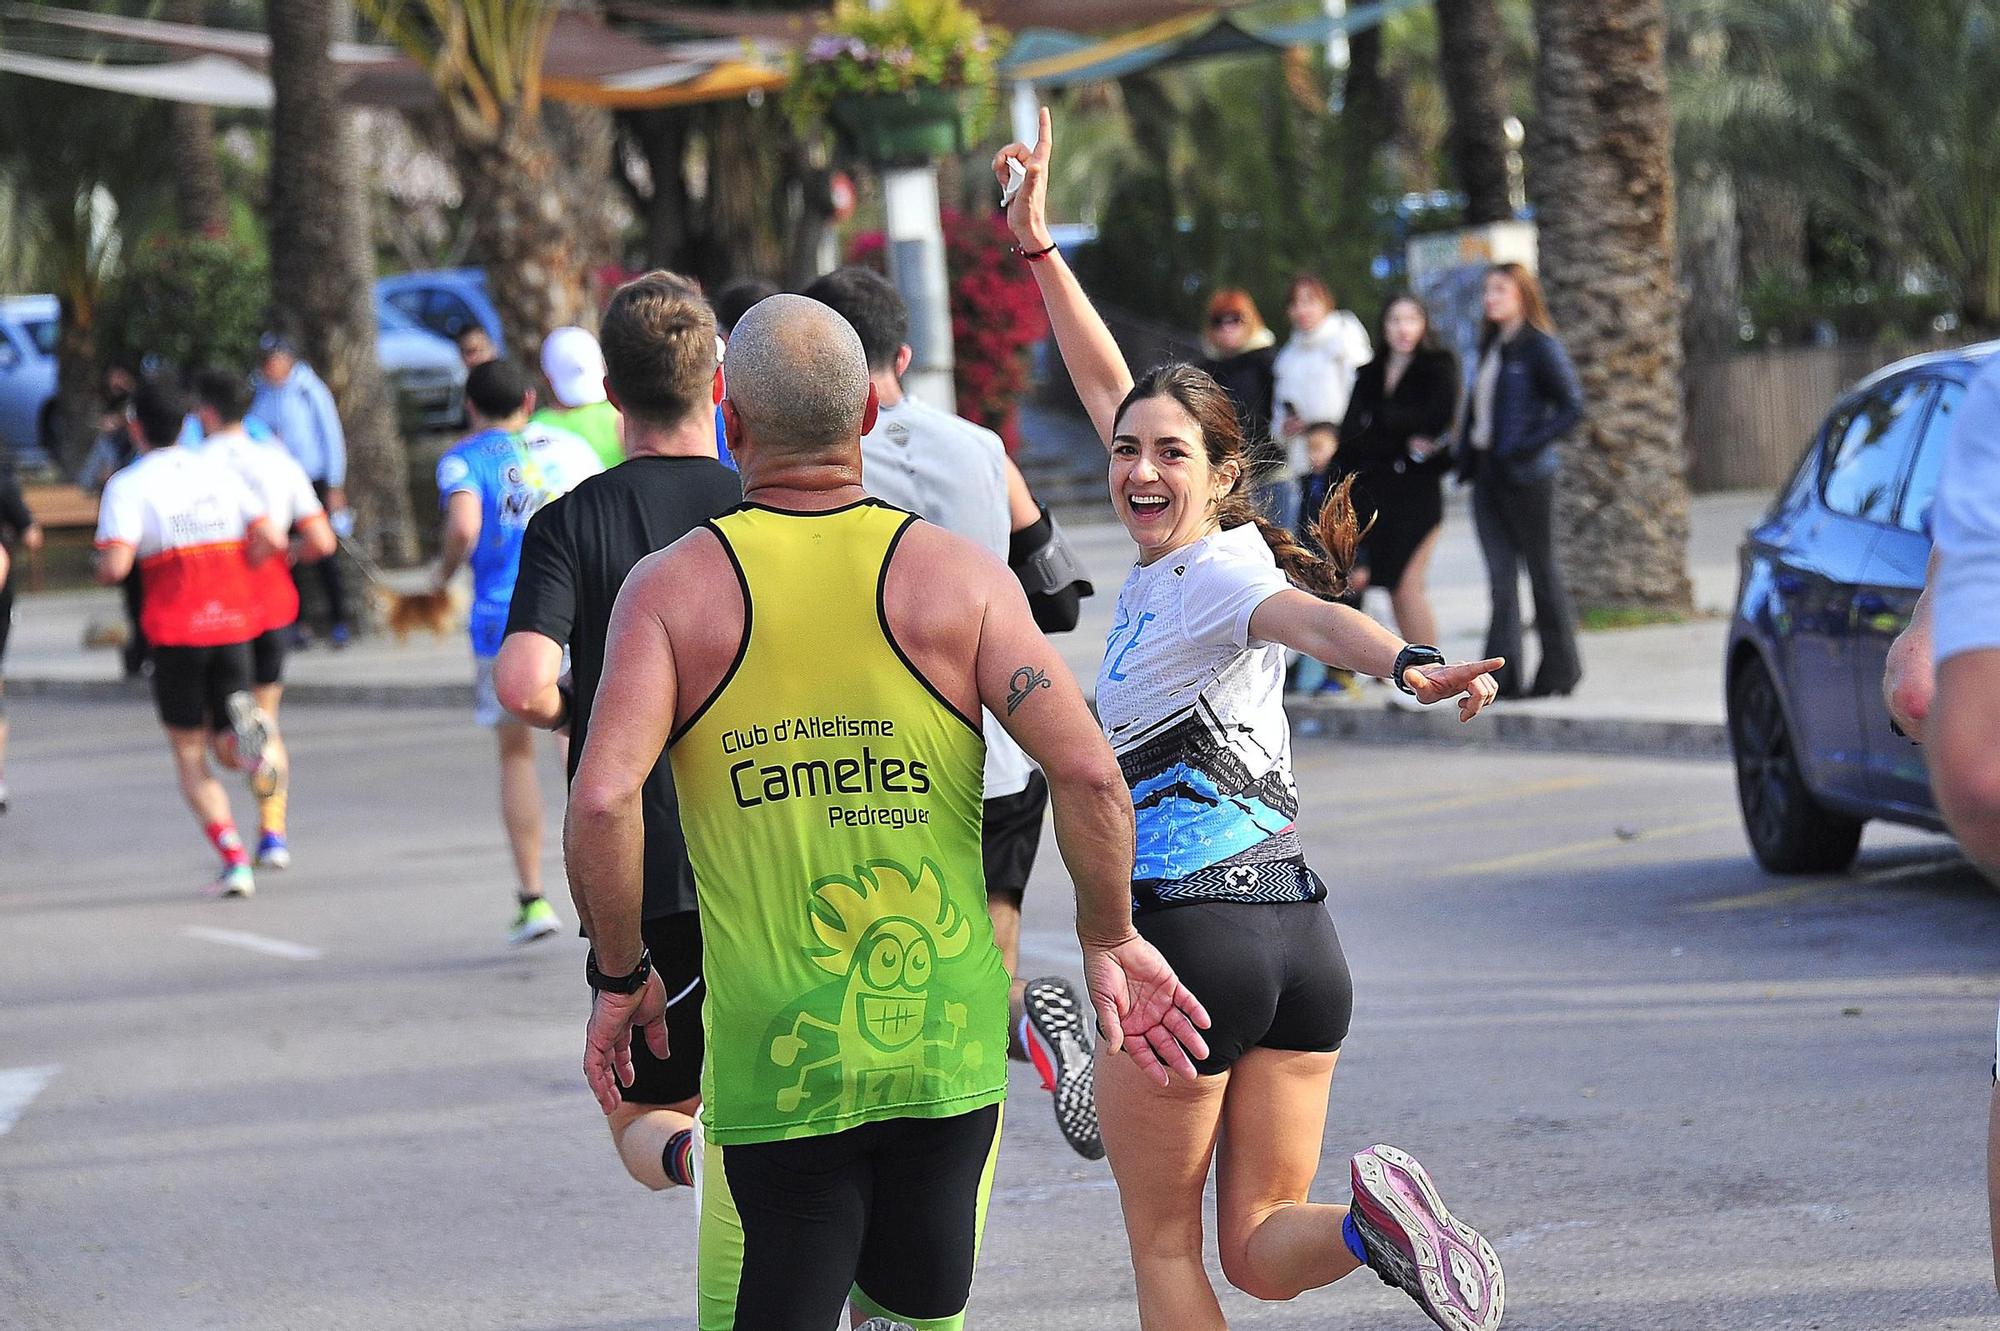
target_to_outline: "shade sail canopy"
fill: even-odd
[[[23,24],[27,32],[87,32],[128,47],[133,44],[187,54],[193,58],[152,62],[71,59],[0,49],[0,71],[74,85],[177,101],[232,107],[269,107],[272,99],[267,72],[270,44],[266,34],[103,14],[38,5],[0,4],[0,17]],[[583,14],[561,13],[552,32],[543,69],[543,94],[554,100],[618,108],[661,107],[732,98],[784,85],[785,72],[739,40],[654,43]],[[436,91],[425,68],[393,47],[335,43],[330,53],[344,75],[343,97],[351,103],[409,109],[434,103]]]
[[[1335,37],[1372,28],[1397,13],[1432,0],[1383,0],[1357,6],[1345,14],[1279,22],[1260,19],[1253,7],[1224,8],[1212,6],[1110,36],[1089,35],[1061,28],[1035,28],[1019,32],[1001,63],[1001,76],[1009,81],[1054,85],[1115,79],[1160,66],[1206,58],[1323,43]]]

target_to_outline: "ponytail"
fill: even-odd
[[[1265,518],[1239,489],[1221,500],[1217,513],[1223,530],[1253,523],[1270,549],[1277,564],[1295,586],[1327,600],[1345,597],[1360,541],[1374,524],[1373,516],[1365,527],[1360,524],[1350,496],[1354,478],[1352,473],[1338,483],[1312,521],[1311,530],[1325,554],[1317,553],[1301,542],[1293,532]]]

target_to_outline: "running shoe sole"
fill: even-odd
[[[277,769],[263,763],[264,750],[270,738],[271,722],[248,692],[239,691],[229,695],[226,701],[227,716],[235,740],[238,767],[250,774],[251,791],[260,799],[267,798],[277,790]]]
[[[520,923],[509,932],[509,942],[518,946],[560,933],[562,927],[559,921],[545,920]]]
[[[1078,1154],[1089,1160],[1102,1160],[1105,1154],[1094,1097],[1094,1071],[1089,1034],[1081,1002],[1073,986],[1059,977],[1029,981],[1024,993],[1024,1006],[1028,1022],[1028,1053],[1052,1095],[1056,1121],[1064,1137]]]
[[[260,848],[255,861],[257,867],[278,870],[290,869],[292,862],[292,858],[287,848],[281,847],[268,848]]]
[[[1504,1277],[1495,1250],[1477,1231],[1457,1220],[1443,1205],[1427,1172],[1414,1158],[1396,1148],[1377,1145],[1352,1158],[1353,1214],[1369,1256],[1369,1264],[1384,1280],[1405,1290],[1437,1325],[1449,1331],[1496,1331],[1504,1311]]]
[[[214,880],[205,889],[205,894],[213,898],[247,898],[253,895],[255,890],[254,878],[246,872],[241,874],[225,873]]]

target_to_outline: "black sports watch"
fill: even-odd
[[[599,969],[594,947],[587,954],[586,978],[589,985],[595,992],[629,995],[638,992],[645,984],[653,971],[649,950],[643,949],[634,969],[627,974],[619,976],[606,976]]]
[[[1397,688],[1407,695],[1416,696],[1416,692],[1404,679],[1405,672],[1413,666],[1446,665],[1446,657],[1437,647],[1423,644],[1405,644],[1395,659],[1391,679]]]

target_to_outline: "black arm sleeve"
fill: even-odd
[[[1039,629],[1045,633],[1067,632],[1075,628],[1079,620],[1083,584],[1073,581],[1052,592],[1026,589],[1031,612]],[[1053,520],[1044,506],[1035,522],[1012,533],[1009,544],[1009,566],[1019,577],[1031,557],[1049,543],[1054,533]]]
[[[0,466],[0,541],[10,545],[35,522],[25,502],[11,467]]]
[[[564,501],[560,498],[535,513],[524,535],[518,573],[506,626],[507,633],[534,631],[564,645],[569,644],[576,615],[576,570],[560,519]]]

